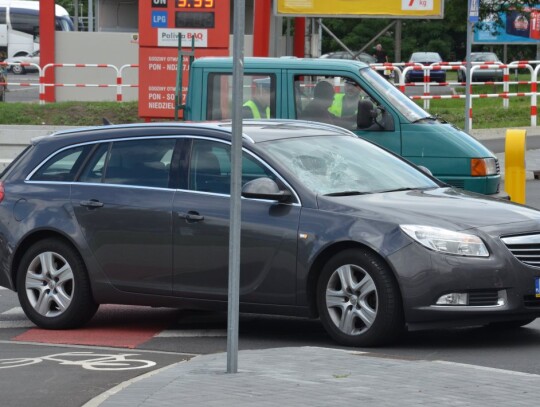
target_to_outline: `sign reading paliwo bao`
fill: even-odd
[[[386,0],[382,1],[364,0],[277,0],[275,3],[275,13],[279,15],[298,16],[323,16],[334,17],[338,16],[349,17],[380,17],[403,18],[444,18],[444,0]]]

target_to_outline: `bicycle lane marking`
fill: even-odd
[[[100,320],[92,321],[87,325],[78,329],[57,331],[34,328],[12,338],[13,341],[55,344],[73,344],[95,346],[107,346],[133,349],[155,337],[158,333],[166,329],[173,322],[168,318],[146,318],[143,324],[136,316],[142,310],[121,306],[101,306],[100,311],[102,316]]]

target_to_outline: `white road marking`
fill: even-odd
[[[26,320],[16,320],[14,321],[0,321],[0,329],[19,328],[36,328],[36,325],[31,322],[32,321]]]
[[[155,337],[167,338],[180,337],[188,338],[197,337],[227,337],[227,331],[222,329],[191,329],[189,330],[165,330],[154,336]]]
[[[14,307],[2,313],[2,315],[19,315],[23,316],[24,314],[24,312],[21,307]]]

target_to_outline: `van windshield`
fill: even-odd
[[[404,94],[397,89],[379,74],[368,66],[368,68],[364,68],[359,71],[360,76],[375,89],[377,93],[381,95],[397,110],[411,122],[431,116]]]

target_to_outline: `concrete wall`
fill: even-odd
[[[123,65],[130,64],[138,64],[138,43],[134,41],[132,33],[92,32],[56,32],[56,38],[55,55],[56,63],[73,64],[110,64],[119,68]],[[83,68],[57,67],[56,72],[56,84],[116,84],[116,71],[111,68]],[[56,87],[56,101],[116,101],[116,87],[106,88],[67,88]],[[138,84],[138,68],[126,68],[123,77],[124,84]],[[123,87],[123,101],[138,100],[138,93],[137,88]]]
[[[124,65],[131,64],[138,64],[138,58],[139,44],[133,39],[134,33],[104,32],[56,32],[56,63],[73,64],[110,64],[119,68]],[[116,72],[113,68],[65,67],[57,67],[56,72],[56,84],[91,84],[95,85],[116,84]],[[116,87],[105,88],[91,87],[82,88],[68,87],[56,87],[56,101],[116,101]],[[123,76],[123,84],[138,84],[138,68],[125,68]],[[124,87],[122,91],[124,101],[138,100],[138,88]],[[245,35],[245,56],[252,56],[253,42],[253,35]],[[232,54],[233,37],[230,36],[230,49]]]

